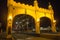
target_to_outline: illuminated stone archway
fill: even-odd
[[[52,26],[51,23],[51,19],[47,17],[41,17],[40,20],[40,30],[42,33],[47,32],[51,32],[52,30],[51,31]]]
[[[40,25],[39,27],[40,20],[38,20],[42,17],[49,17],[47,18],[51,19],[51,26],[52,24],[51,28],[52,32],[56,32],[56,26],[55,28],[56,21],[54,19],[54,12],[51,5],[50,6],[50,2],[48,8],[48,9],[43,8],[39,7],[38,8],[38,4],[37,0],[34,1],[34,6],[30,5],[26,5],[22,3],[22,5],[19,1],[17,4],[14,0],[7,0],[8,13],[7,22],[7,34],[8,32],[9,27],[10,29],[10,33],[12,30],[12,26],[13,18],[17,15],[21,14],[25,14],[29,15],[33,17],[35,21],[35,30],[37,34],[40,34]]]
[[[35,21],[33,17],[29,15],[25,14],[19,14],[21,15],[16,15],[13,19],[12,31],[19,32],[26,32],[26,33],[30,32],[30,33],[34,31],[34,32],[36,31],[32,29],[35,29]]]

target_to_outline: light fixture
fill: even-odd
[[[11,20],[12,20],[12,16],[9,16],[8,19]]]
[[[55,23],[56,21],[57,20],[52,21]]]

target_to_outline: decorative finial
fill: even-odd
[[[52,9],[52,6],[49,1],[49,4],[48,9]]]
[[[34,6],[38,7],[38,3],[37,0],[34,0]]]

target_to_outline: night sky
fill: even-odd
[[[39,7],[46,8],[48,8],[48,3],[50,2],[51,3],[54,10],[54,16],[57,22],[57,26],[60,26],[60,9],[59,11],[60,7],[60,1],[58,0],[38,0]],[[6,27],[6,23],[7,19],[6,21],[7,17],[7,9],[8,11],[7,6],[7,0],[0,0],[0,22],[2,22],[4,28]],[[13,0],[17,2],[19,1],[19,2],[31,5],[33,5],[33,1],[35,0]]]

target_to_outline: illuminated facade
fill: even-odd
[[[14,0],[7,0],[8,13],[7,24],[7,34],[9,30],[9,27],[11,29],[10,32],[12,31],[12,26],[13,18],[17,15],[25,14],[26,13],[28,15],[32,16],[34,18],[35,22],[36,26],[35,24],[36,33],[39,34],[40,34],[40,24],[39,26],[40,22],[40,18],[45,17],[49,18],[51,21],[51,26],[52,24],[51,28],[52,32],[56,32],[56,26],[55,28],[56,21],[54,19],[54,12],[51,5],[49,3],[48,9],[40,8],[39,9],[37,0],[34,1],[34,6],[30,5],[21,4],[20,2],[16,3]]]

